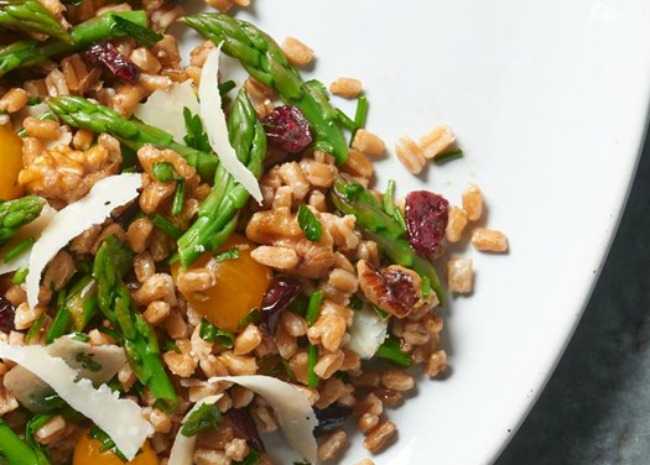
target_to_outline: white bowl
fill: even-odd
[[[318,58],[313,75],[328,83],[340,75],[362,78],[371,104],[369,129],[381,135],[392,149],[399,135],[419,136],[442,121],[449,124],[458,136],[466,157],[442,167],[433,166],[419,179],[410,175],[392,155],[378,166],[380,185],[395,177],[401,195],[423,186],[445,195],[456,205],[467,183],[476,183],[483,189],[489,208],[486,225],[507,232],[512,250],[508,256],[489,256],[464,248],[463,254],[475,258],[477,280],[474,296],[452,300],[446,322],[452,372],[448,380],[419,382],[417,395],[400,408],[386,413],[399,426],[399,442],[374,460],[379,465],[476,465],[490,463],[510,438],[549,377],[580,316],[607,251],[630,185],[644,132],[650,79],[650,3],[646,0],[498,0],[493,2],[472,0],[412,0],[407,2],[367,0],[253,0],[253,10],[239,15],[253,21],[280,41],[291,34],[314,48]],[[367,455],[357,434],[343,462],[351,465]],[[199,40],[193,33],[184,33],[185,51]]]

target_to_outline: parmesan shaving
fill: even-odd
[[[313,433],[314,429],[318,424],[315,414],[307,397],[302,391],[293,385],[272,377],[259,375],[249,376],[230,376],[209,378],[209,382],[231,382],[247,388],[264,398],[273,409],[282,430],[288,442],[294,450],[300,454],[313,465],[318,463],[317,443]]]
[[[358,354],[363,359],[368,359],[372,358],[387,336],[387,321],[381,318],[374,310],[370,309],[366,306],[362,309],[354,312],[353,323],[349,331],[350,337],[346,347]]]
[[[92,226],[103,223],[115,208],[126,204],[138,196],[138,189],[142,187],[141,175],[133,173],[110,176],[97,182],[86,196],[78,201],[68,205],[57,213],[43,231],[41,235],[32,248],[28,266],[29,270],[26,280],[27,301],[30,307],[34,308],[38,303],[38,297],[41,275],[50,260],[71,240]]]
[[[171,134],[177,143],[183,143],[184,138],[187,133],[183,112],[184,108],[187,107],[193,115],[198,115],[200,111],[198,100],[193,88],[192,80],[187,80],[181,83],[174,83],[168,91],[160,90],[153,92],[146,102],[139,105],[135,111],[134,116],[143,122],[150,125],[161,129]]]
[[[55,341],[45,349],[50,356],[61,358],[67,365],[79,371],[79,376],[89,379],[96,385],[110,380],[127,361],[125,353],[121,347],[114,345],[105,345],[93,346],[87,343],[76,340],[69,336],[64,336]],[[6,388],[10,390],[22,405],[31,411],[38,412],[43,411],[48,408],[43,403],[44,398],[52,392],[48,385],[24,367],[17,365],[4,375],[3,382]],[[91,368],[88,364],[89,359],[93,364]]]
[[[69,366],[60,358],[51,356],[43,346],[11,346],[5,343],[0,343],[0,358],[13,361],[31,372],[47,384],[66,402],[74,409],[91,420],[109,435],[119,450],[130,460],[134,458],[147,437],[153,434],[153,427],[142,417],[142,411],[138,404],[128,399],[121,399],[105,384],[96,389],[88,378],[75,381],[79,373]]]
[[[182,426],[178,430],[171,449],[168,461],[168,465],[192,465],[192,458],[197,437],[194,435],[189,437],[182,434]],[[196,411],[202,406],[206,404],[211,405],[217,402],[224,394],[216,394],[218,395],[208,396],[198,401],[183,419],[183,424],[189,419],[190,415]]]
[[[5,253],[10,250],[18,243],[30,237],[38,239],[44,229],[51,221],[57,211],[47,204],[45,204],[40,214],[35,220],[19,229],[9,242],[0,249],[0,257],[5,257]],[[22,268],[26,268],[29,264],[29,259],[31,250],[27,250],[6,264],[2,258],[0,258],[0,275],[12,272]]]
[[[222,103],[218,87],[219,62],[221,45],[209,52],[201,73],[199,88],[200,108],[200,116],[211,146],[228,173],[245,188],[248,193],[260,204],[262,200],[262,194],[256,177],[242,164],[230,142],[227,127],[226,119],[222,107]]]

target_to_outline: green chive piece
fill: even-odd
[[[314,344],[310,344],[308,348],[308,369],[307,373],[308,379],[308,386],[313,389],[317,388],[319,383],[319,379],[317,375],[314,370],[316,364],[318,360],[318,349]]]
[[[251,449],[251,450],[247,456],[245,457],[243,461],[239,462],[234,462],[233,461],[234,465],[257,465],[260,461],[260,454],[257,450],[253,449]]]
[[[463,158],[464,154],[461,149],[454,149],[454,150],[441,154],[433,159],[434,163],[438,165],[441,165],[457,159]]]
[[[218,407],[214,404],[202,404],[200,407],[190,414],[188,419],[184,423],[181,429],[182,435],[188,437],[193,436],[203,431],[216,428],[221,420],[221,414]]]
[[[155,214],[151,219],[154,226],[162,232],[175,240],[177,240],[182,236],[183,232],[177,226],[172,223],[166,218],[159,214]]]
[[[218,85],[218,87],[220,94],[222,98],[227,94],[233,89],[236,87],[236,83],[232,80],[228,80]]]
[[[174,169],[170,162],[157,162],[153,164],[152,172],[153,176],[157,181],[162,182],[170,182],[176,179],[176,174]]]
[[[390,361],[402,367],[410,367],[412,364],[411,356],[407,353],[401,350],[399,341],[395,337],[390,337],[384,341],[375,354],[376,356]]]
[[[355,125],[358,129],[363,128],[366,126],[369,107],[369,103],[367,98],[365,95],[361,95],[357,100],[357,104],[354,121]]]
[[[12,278],[12,283],[17,285],[25,283],[26,277],[29,271],[27,267],[22,267],[17,270],[14,274]]]
[[[5,254],[3,258],[3,263],[9,263],[28,250],[32,247],[35,242],[35,237],[29,237],[22,240],[15,245],[9,250]]]
[[[184,179],[178,179],[176,189],[174,196],[171,211],[172,215],[176,216],[181,213],[184,205],[185,197],[185,183]]]
[[[298,222],[308,240],[315,242],[320,240],[322,233],[322,226],[320,222],[312,212],[305,204],[301,204],[298,211]]]
[[[337,118],[340,124],[347,129],[351,131],[355,131],[358,128],[355,122],[355,121],[345,114],[342,110],[337,108],[336,111]]]
[[[317,320],[319,316],[322,303],[324,295],[322,290],[318,290],[310,295],[307,310],[306,316],[306,320],[309,326],[313,325]]]
[[[239,248],[235,247],[233,247],[233,248],[217,254],[214,257],[215,261],[219,263],[225,261],[238,259],[240,256],[240,252]]]
[[[387,189],[383,195],[382,202],[382,207],[385,212],[399,223],[402,228],[404,233],[406,233],[407,227],[402,213],[395,203],[394,198],[395,200],[396,182],[391,179],[388,183]]]
[[[44,325],[46,320],[45,318],[45,314],[42,314],[35,320],[27,333],[25,337],[25,343],[30,344],[35,341],[38,337]]]
[[[216,342],[228,350],[234,346],[234,334],[230,332],[218,328],[206,319],[202,319],[200,326],[200,331],[199,333],[201,338],[208,342]]]

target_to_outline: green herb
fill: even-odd
[[[25,336],[25,343],[30,344],[37,339],[46,321],[45,314],[41,314],[32,324],[29,330]]]
[[[129,37],[136,40],[140,44],[151,47],[163,38],[163,36],[146,27],[142,27],[131,21],[115,15],[114,20],[118,28],[124,32]]]
[[[234,465],[256,465],[260,462],[260,458],[261,458],[260,454],[257,450],[253,449],[251,449],[251,450],[247,456],[245,457],[243,461],[238,462],[234,462],[233,461]]]
[[[175,225],[168,220],[168,219],[157,213],[156,212],[151,219],[154,226],[162,232],[172,238],[176,240],[180,238],[184,233]]]
[[[81,332],[76,331],[72,333],[71,332],[71,337],[75,340],[82,342],[86,342],[90,341],[90,337],[86,334]]]
[[[322,303],[324,295],[322,290],[318,290],[310,295],[306,315],[306,321],[309,326],[313,325],[317,320],[319,316]]]
[[[397,222],[402,228],[404,233],[406,233],[407,227],[403,216],[400,210],[394,202],[395,196],[396,184],[394,180],[389,180],[387,188],[382,198],[382,206],[383,210]]]
[[[228,80],[218,85],[218,90],[219,88],[220,95],[222,98],[237,86],[234,80]]]
[[[364,128],[366,125],[369,107],[369,103],[367,98],[365,95],[361,95],[357,100],[357,104],[354,121],[357,128]]]
[[[43,100],[43,99],[37,96],[29,96],[28,99],[27,105],[30,106],[36,105],[44,101]]]
[[[221,420],[221,414],[216,404],[202,404],[200,407],[190,414],[188,419],[184,423],[181,429],[181,434],[187,437],[193,436],[203,431],[216,428]]]
[[[388,337],[378,349],[375,355],[378,357],[388,360],[402,367],[410,367],[412,363],[411,355],[401,350],[400,344],[399,340],[393,337]]]
[[[74,357],[76,361],[81,364],[81,367],[92,372],[97,372],[103,369],[102,365],[95,360],[93,354],[81,352]]]
[[[322,233],[322,225],[309,208],[305,205],[301,204],[298,211],[298,222],[308,240],[315,242],[320,240]]]
[[[318,360],[318,349],[314,344],[309,344],[308,349],[308,369],[307,373],[308,381],[308,386],[313,389],[317,388],[319,383],[319,379],[317,375],[314,370]]]
[[[457,148],[451,151],[441,154],[433,159],[434,163],[438,165],[444,164],[448,162],[462,158],[464,154],[462,150]]]
[[[371,306],[373,310],[374,310],[381,320],[385,321],[389,319],[390,318],[390,314],[377,306],[373,304]]]
[[[308,304],[309,300],[308,297],[301,293],[295,297],[289,305],[287,309],[288,310],[296,314],[301,316],[305,316],[307,312]]]
[[[336,110],[337,118],[339,122],[342,126],[351,131],[355,131],[357,128],[355,121],[353,120],[345,114],[342,110],[337,108]]]
[[[253,322],[255,324],[261,321],[262,315],[260,309],[252,309],[246,316],[242,318],[238,325],[239,328],[244,328]]]
[[[100,442],[101,443],[100,450],[102,452],[110,451],[118,456],[122,461],[127,462],[126,458],[117,448],[114,442],[107,433],[106,433],[97,426],[93,426],[90,431],[90,437]]]
[[[173,351],[177,353],[181,353],[180,349],[177,345],[175,341],[171,339],[165,339],[162,344],[162,348],[164,352],[166,352]]]
[[[12,278],[12,283],[18,285],[24,283],[29,270],[27,267],[20,267],[14,274]]]
[[[36,240],[32,237],[29,237],[24,239],[19,242],[6,252],[3,258],[3,263],[9,263],[28,250],[32,247]]]
[[[157,162],[153,164],[152,171],[153,176],[157,181],[162,182],[170,182],[176,180],[176,173],[174,169],[172,164],[168,162]]]
[[[199,115],[193,115],[187,107],[184,107],[183,114],[187,133],[184,137],[185,144],[195,149],[210,153],[212,151],[207,134],[206,134],[201,120]]]
[[[177,184],[172,204],[171,213],[175,216],[179,215],[182,211],[184,205],[185,197],[185,182],[182,178],[177,180]]]
[[[208,342],[216,342],[228,350],[234,346],[234,337],[233,333],[221,329],[210,323],[207,319],[203,319],[200,325],[200,329],[199,333],[201,338]]]
[[[354,310],[360,310],[363,308],[364,304],[363,300],[357,295],[355,293],[350,299],[349,305],[348,306]]]
[[[232,248],[223,252],[219,253],[214,257],[215,261],[219,263],[225,261],[238,259],[240,256],[240,252],[239,248],[235,247]]]

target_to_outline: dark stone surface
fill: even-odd
[[[650,465],[650,301],[650,143],[646,143],[633,189],[617,235],[604,269],[578,329],[556,371],[528,418],[495,465]]]

